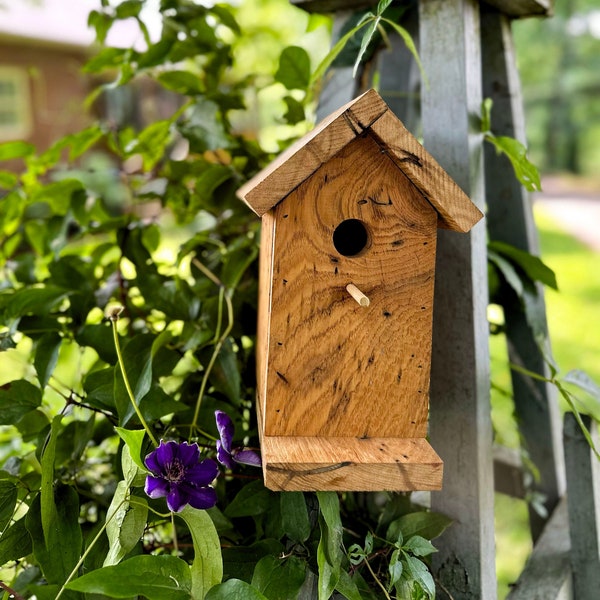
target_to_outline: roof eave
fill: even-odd
[[[320,123],[315,129],[291,146],[266,168],[240,188],[236,194],[260,217],[273,208],[320,167],[359,135],[366,133],[372,136],[398,167],[412,182],[438,213],[439,227],[466,232],[484,216],[454,181],[397,118],[375,90],[370,90],[343,106]]]

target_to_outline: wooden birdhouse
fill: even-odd
[[[273,490],[432,490],[441,488],[443,463],[427,441],[433,298],[437,227],[467,232],[483,215],[403,125],[373,89],[331,115],[243,187],[238,194],[262,220],[257,357],[257,405],[265,484]]]

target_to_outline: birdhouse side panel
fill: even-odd
[[[437,213],[369,135],[358,137],[324,165],[274,209],[274,242],[272,247],[271,308],[269,323],[264,422],[266,435],[292,436],[425,437],[427,424]],[[369,298],[370,306],[361,306],[345,289],[352,283]]]
[[[259,281],[258,304],[256,363],[257,385],[256,391],[257,397],[257,412],[259,427],[259,431],[262,431],[264,423],[268,358],[270,329],[270,317],[272,298],[273,249],[276,221],[272,211],[264,214],[261,220],[261,238],[259,264]]]

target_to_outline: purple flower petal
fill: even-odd
[[[250,450],[233,450],[232,456],[234,461],[240,464],[248,465],[250,466],[261,467],[262,463],[260,455],[256,451]]]
[[[145,461],[146,466],[154,473],[157,474],[164,472],[165,466],[172,462],[174,456],[177,452],[177,443],[173,441],[165,442],[162,439],[159,446],[152,452],[146,456]]]
[[[232,420],[225,412],[216,409],[215,414],[216,424],[223,448],[229,453],[231,452],[231,445],[234,433],[234,428]]]
[[[189,502],[189,496],[184,489],[182,485],[172,485],[170,491],[166,497],[167,505],[170,511],[176,512],[180,512]]]
[[[151,498],[155,498],[162,497],[167,495],[169,491],[169,482],[163,479],[148,475],[146,478],[144,489],[146,494]]]
[[[186,466],[192,466],[198,463],[199,458],[200,454],[199,448],[197,444],[191,444],[191,445],[186,442],[183,442],[178,445],[178,449],[177,451],[182,462]]]
[[[230,469],[234,468],[234,462],[232,456],[223,446],[220,440],[216,441],[217,459],[221,464]]]
[[[192,467],[186,469],[185,482],[199,487],[208,485],[218,476],[218,468],[215,462],[209,458],[196,464]]]
[[[188,488],[185,490],[188,495],[187,503],[194,508],[204,510],[215,506],[217,499],[216,491],[210,487],[202,487],[200,488]]]
[[[208,485],[218,476],[218,467],[214,460],[208,459],[199,462],[200,452],[198,445],[185,442],[161,441],[160,445],[146,457],[145,464],[152,473],[146,477],[145,490],[150,498],[166,497],[167,507],[174,512],[180,512],[188,503],[195,508],[204,509],[214,506],[216,502],[216,492]]]

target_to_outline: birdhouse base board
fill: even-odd
[[[263,436],[261,442],[265,486],[274,491],[417,491],[438,490],[442,488],[443,462],[425,439],[326,437]]]

